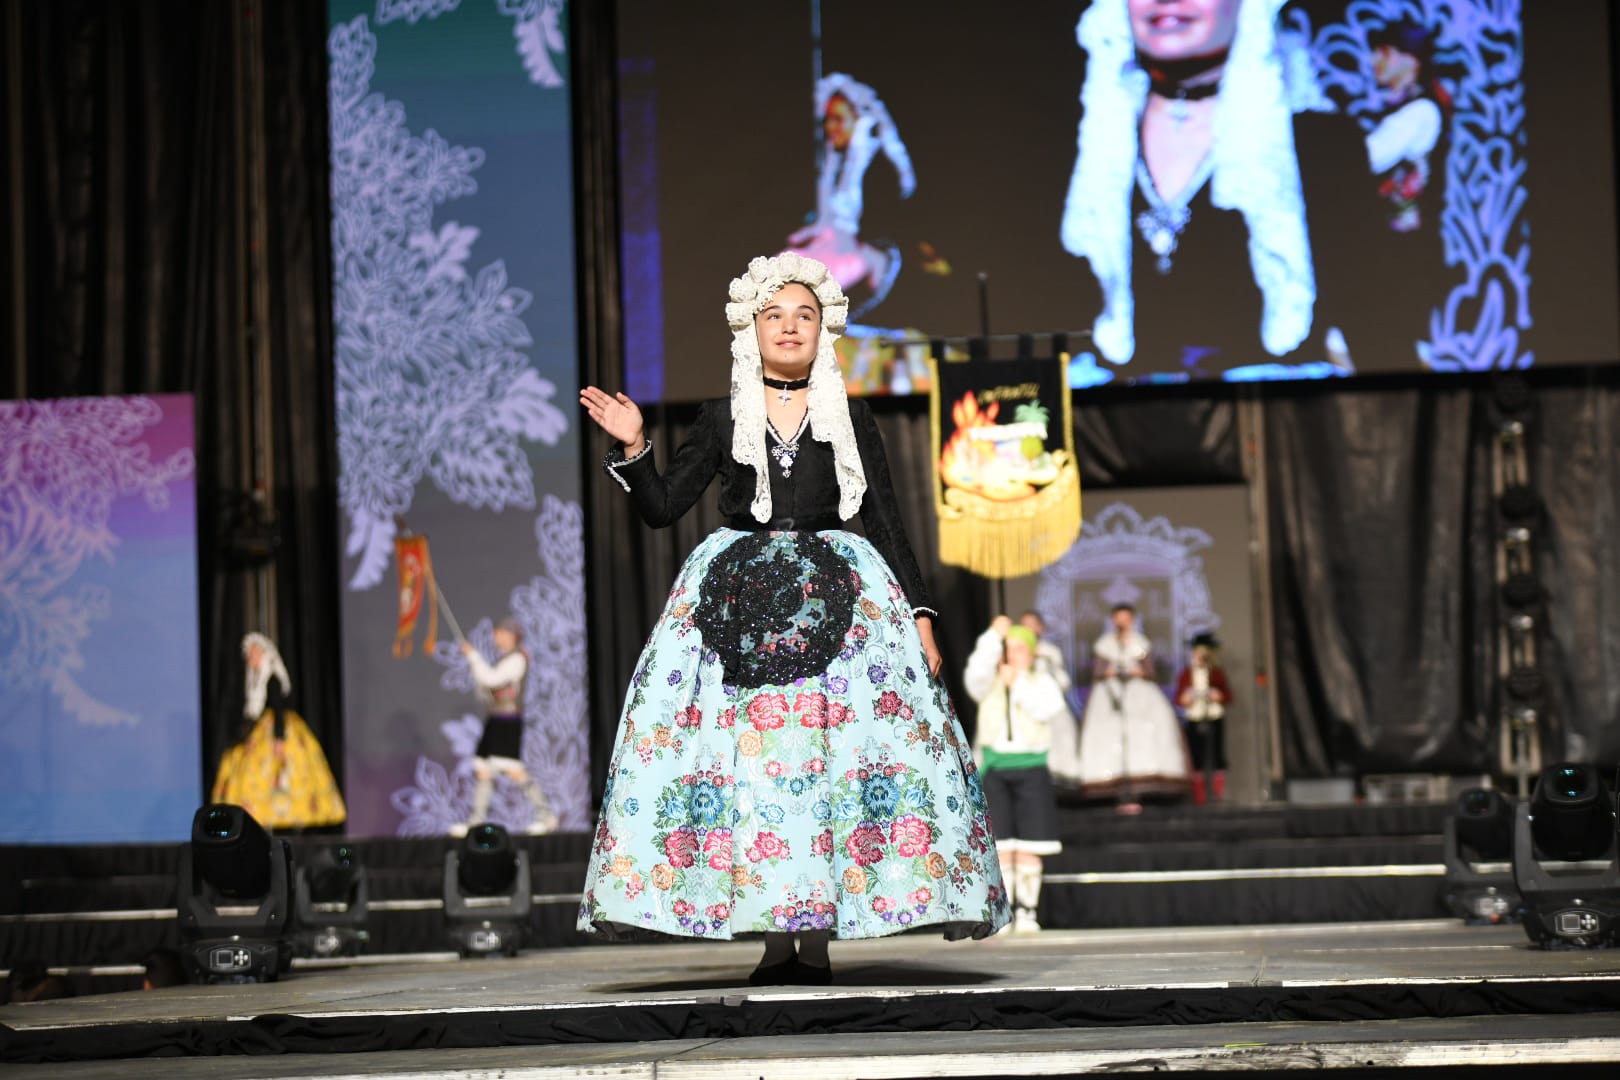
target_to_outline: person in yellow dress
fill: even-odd
[[[301,717],[286,705],[292,684],[276,645],[265,635],[253,631],[244,637],[241,649],[246,662],[245,730],[241,740],[224,753],[211,794],[211,802],[240,805],[262,825],[274,829],[308,828],[343,824],[347,810],[320,744]]]

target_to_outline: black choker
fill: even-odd
[[[1215,96],[1222,80],[1218,77],[1206,83],[1187,85],[1223,67],[1228,58],[1227,53],[1223,51],[1215,54],[1168,61],[1148,60],[1139,56],[1138,63],[1148,72],[1152,93],[1171,100],[1196,101]]]
[[[810,378],[806,377],[798,380],[780,380],[767,377],[763,377],[763,382],[765,386],[775,389],[791,391],[807,388],[810,384]]]
[[[1176,82],[1153,80],[1150,85],[1151,93],[1175,101],[1199,101],[1215,96],[1219,91],[1220,85],[1219,81],[1191,87]]]

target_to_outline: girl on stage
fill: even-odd
[[[243,806],[261,825],[273,829],[310,828],[343,824],[347,811],[320,744],[298,713],[287,706],[292,682],[274,641],[255,631],[244,637],[241,648],[245,663],[244,733],[240,741],[223,754],[211,795],[211,802]]]
[[[832,345],[847,319],[848,300],[821,262],[790,253],[756,260],[731,284],[726,313],[733,334],[731,397],[704,403],[687,439],[661,472],[652,458],[639,409],[628,397],[586,387],[580,398],[591,418],[617,442],[604,464],[650,527],[667,527],[687,511],[718,474],[725,525],[706,538],[684,563],[641,657],[624,708],[579,917],[581,929],[616,934],[631,930],[719,940],[764,933],[765,951],[751,984],[830,982],[828,939],[872,937],[927,926],[951,938],[988,936],[1010,917],[977,772],[942,683],[926,590],[900,520],[880,435],[866,402],[847,399]],[[866,536],[848,531],[858,514]]]
[[[548,833],[556,828],[558,821],[538,784],[522,761],[523,691],[529,658],[522,648],[522,625],[509,617],[497,625],[492,636],[500,658],[491,666],[468,641],[460,644],[481,698],[488,702],[489,714],[474,756],[475,791],[468,821],[452,828],[452,835],[464,836],[470,827],[483,822],[487,815],[496,775],[503,774],[519,786],[535,810],[528,831],[532,834]]]

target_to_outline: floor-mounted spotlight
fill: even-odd
[[[1498,790],[1475,788],[1460,793],[1453,812],[1444,825],[1445,898],[1449,908],[1465,922],[1474,925],[1515,921],[1519,916],[1520,899],[1512,873],[1514,809],[1512,804]]]
[[[532,905],[530,865],[527,852],[516,850],[506,829],[499,825],[487,823],[472,827],[458,845],[446,853],[444,876],[444,911],[451,945],[465,956],[515,955],[522,945]]]
[[[213,803],[199,809],[194,816],[190,842],[182,846],[178,872],[177,903],[183,961],[190,976],[197,982],[271,982],[288,969],[292,953],[289,937],[292,908],[292,869],[290,848],[284,840],[273,838],[240,806]]]
[[[369,893],[367,875],[355,849],[346,843],[316,848],[297,868],[295,882],[297,941],[300,955],[315,957],[353,956],[363,951],[369,939],[368,922]]]
[[[1588,764],[1562,763],[1541,771],[1529,805],[1520,807],[1516,817],[1514,843],[1514,877],[1524,905],[1524,925],[1530,940],[1543,947],[1596,947],[1620,943],[1620,862],[1617,858],[1615,797],[1599,768]]]

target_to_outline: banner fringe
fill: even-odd
[[[1077,470],[1072,463],[1063,468],[1058,479],[1035,496],[1018,504],[997,503],[954,490],[946,493],[946,505],[939,507],[940,561],[945,564],[959,566],[986,577],[1003,578],[1031,575],[1058,560],[1080,536],[1082,492]]]

